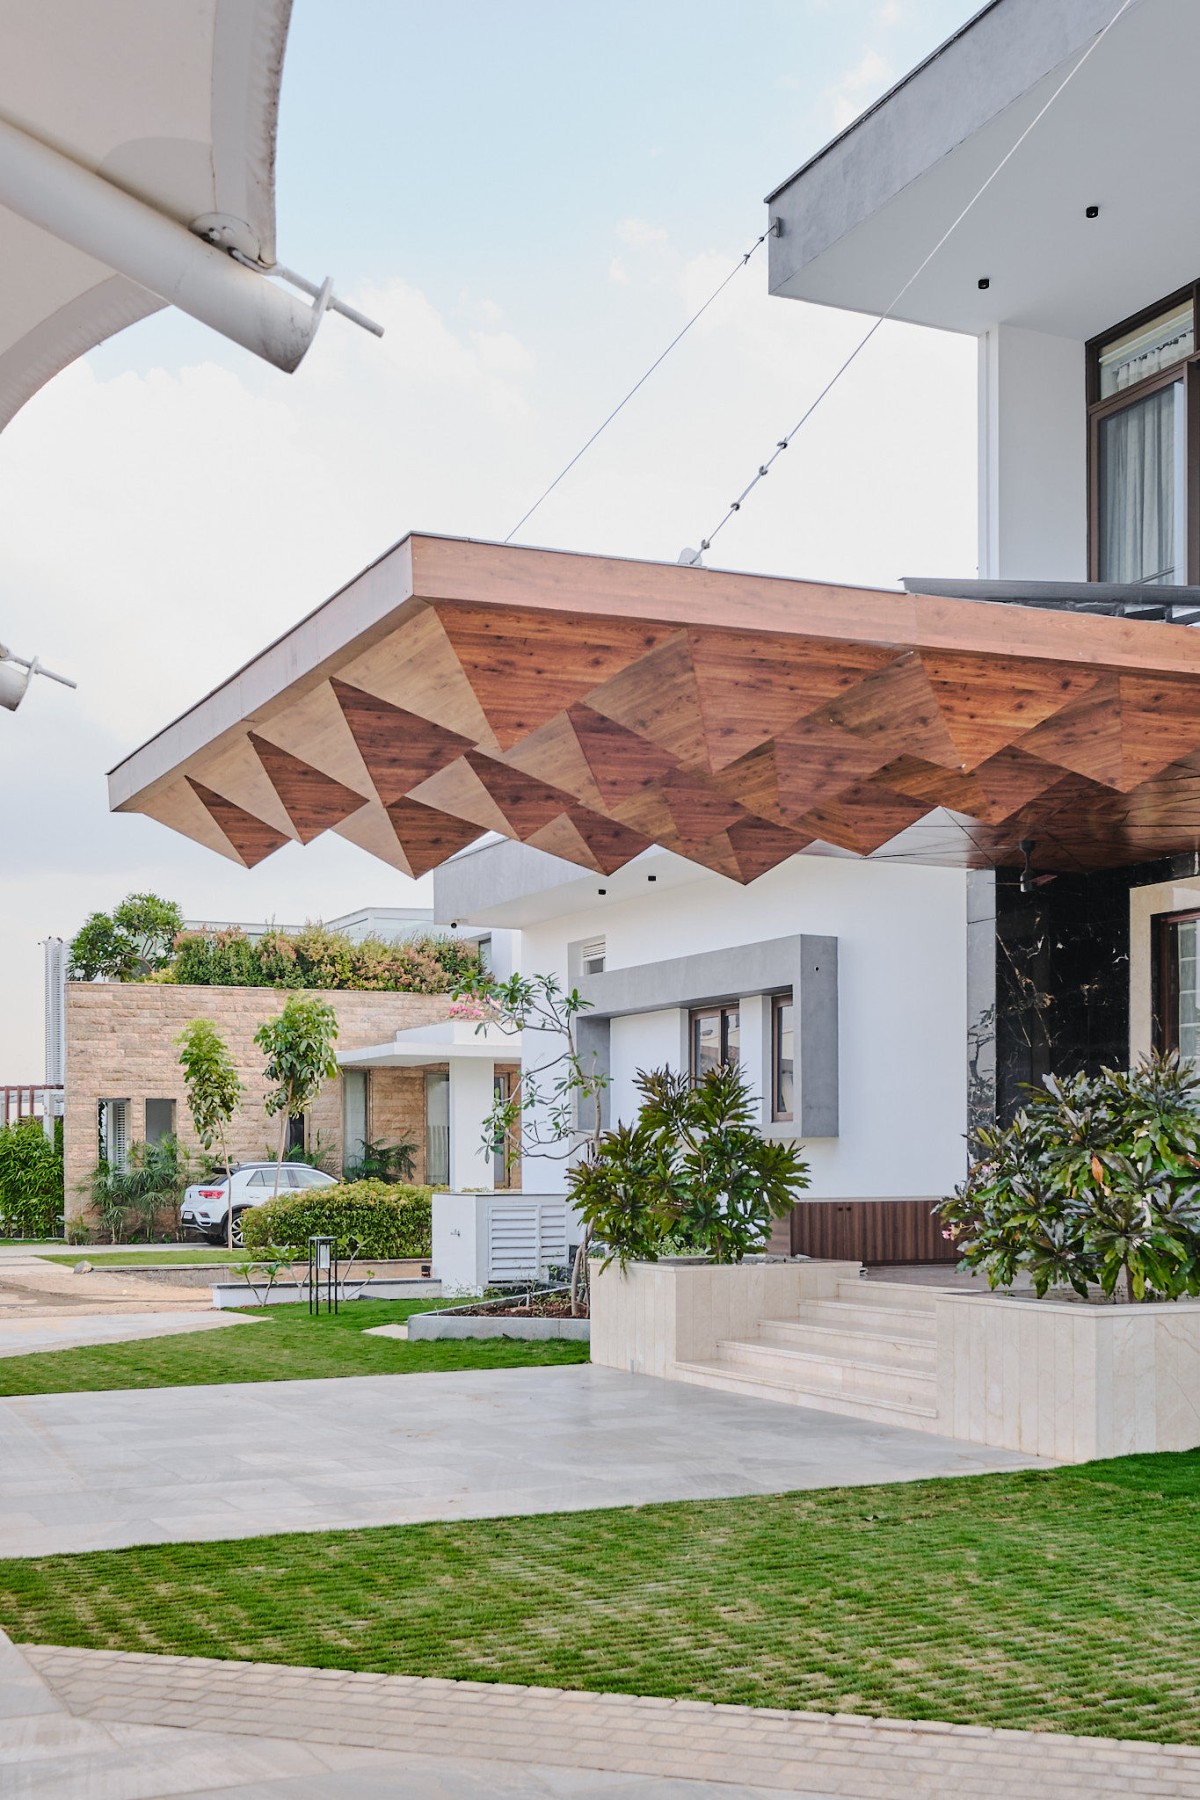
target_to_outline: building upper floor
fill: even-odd
[[[770,241],[770,287],[779,295],[974,335],[979,339],[979,576],[993,580],[1175,585],[1200,584],[1200,405],[1195,376],[1200,144],[1193,125],[1192,74],[1200,48],[1200,8],[1186,0],[995,0],[767,200],[777,233]]]

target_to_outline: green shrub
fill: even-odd
[[[672,1244],[708,1254],[716,1263],[737,1262],[766,1245],[774,1219],[786,1217],[809,1182],[809,1168],[796,1144],[765,1138],[754,1121],[758,1106],[738,1066],[723,1064],[695,1079],[675,1070],[638,1071],[635,1083],[644,1101],[632,1125],[619,1124],[601,1136],[592,1159],[574,1165],[567,1180],[579,1218],[607,1251],[606,1267],[615,1258],[623,1269],[630,1260],[656,1261]]]
[[[373,937],[357,942],[320,924],[310,924],[294,934],[273,928],[253,942],[238,928],[183,932],[176,938],[173,962],[155,978],[168,977],[181,985],[222,985],[298,989],[397,991],[435,994],[447,992],[468,974],[479,972],[478,953],[474,944],[430,934],[394,942]]]
[[[0,1235],[19,1237],[48,1237],[56,1235],[58,1218],[64,1207],[62,1120],[55,1120],[53,1139],[47,1138],[40,1118],[25,1118],[0,1129]]]
[[[979,1154],[964,1185],[940,1209],[945,1235],[960,1246],[963,1267],[985,1271],[992,1286],[1010,1287],[1019,1272],[1027,1271],[1039,1296],[1057,1286],[1068,1286],[1083,1298],[1098,1287],[1106,1297],[1142,1301],[1171,1300],[1200,1292],[1200,1074],[1173,1054],[1146,1059],[1131,1072],[1103,1070],[1098,1076],[1046,1077],[1009,1128],[978,1131]]]
[[[432,1222],[431,1207],[432,1188],[390,1184],[380,1180],[363,1180],[324,1188],[288,1191],[242,1213],[243,1239],[248,1250],[260,1250],[269,1246],[306,1256],[310,1236],[335,1237],[340,1256],[347,1257],[356,1244],[359,1255],[370,1259],[427,1258],[431,1253]]]

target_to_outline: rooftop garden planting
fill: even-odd
[[[254,938],[238,927],[185,930],[179,906],[150,894],[129,896],[109,914],[93,913],[71,943],[69,973],[74,980],[145,981],[183,985],[443,993],[480,971],[478,954],[473,944],[432,933],[396,940],[369,937],[359,941],[314,922],[295,933],[273,928]]]

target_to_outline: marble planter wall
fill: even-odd
[[[631,1263],[623,1274],[615,1262],[602,1272],[598,1258],[591,1265],[591,1361],[631,1372],[674,1378],[677,1364],[705,1360],[716,1355],[718,1340],[752,1336],[764,1318],[791,1318],[805,1302],[836,1296],[838,1280],[858,1276],[860,1265],[855,1262],[748,1262],[737,1266],[683,1262]]]
[[[938,1429],[947,1435],[1073,1462],[1137,1452],[1181,1450],[1200,1446],[1200,1303],[1103,1306],[945,1293],[937,1295]]]

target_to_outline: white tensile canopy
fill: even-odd
[[[300,362],[330,297],[327,283],[314,304],[263,277],[274,264],[274,164],[279,86],[292,0],[0,0],[0,429],[55,372],[117,331],[171,302],[285,370]]]

